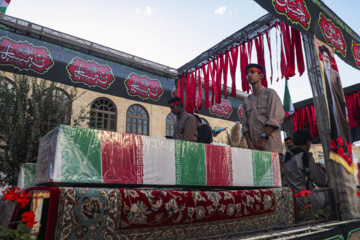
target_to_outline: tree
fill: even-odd
[[[23,75],[14,74],[14,81],[9,80],[3,73],[0,73],[0,172],[5,174],[0,176],[0,182],[4,182],[11,186],[15,186],[17,183],[19,170],[21,163],[36,163],[37,159],[40,138],[60,124],[70,124],[73,114],[71,105],[79,96],[78,92],[75,88]],[[73,119],[72,123],[74,126],[79,125],[86,120],[85,114],[85,110],[81,109],[80,113]]]

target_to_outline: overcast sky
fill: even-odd
[[[178,1],[166,0],[104,0],[100,1],[88,0],[78,0],[74,1],[66,0],[12,0],[6,13],[8,15],[26,20],[91,41],[146,59],[175,68],[182,66],[230,35],[267,13],[255,2],[251,0],[197,0],[193,1],[187,0]],[[345,22],[356,32],[360,33],[360,26],[358,22],[358,10],[360,6],[360,0],[326,0],[325,3]],[[297,77],[292,78],[289,83],[290,93],[294,103],[312,97],[311,91],[306,73],[301,78]],[[339,67],[339,71],[344,87],[358,83],[360,79],[360,71],[346,65],[340,59],[336,57]],[[268,87],[276,89],[282,100],[284,92],[284,82],[283,80]],[[239,80],[236,85],[240,86]]]

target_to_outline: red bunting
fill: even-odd
[[[192,112],[190,113],[193,113],[195,111],[197,114],[196,103],[196,84],[197,86],[196,72],[192,72],[191,77],[191,106]]]
[[[264,76],[262,80],[262,85],[266,87],[267,87],[268,84],[267,83],[265,67],[265,55],[264,50],[263,37],[264,36],[259,33],[258,34],[258,38],[255,39],[255,46],[257,54],[258,64],[262,66],[264,68],[264,72],[263,74]]]
[[[245,69],[248,64],[248,56],[247,52],[246,43],[245,42],[240,45],[240,72],[241,76],[242,90],[245,92],[249,93],[250,87],[246,77]]]
[[[248,60],[249,64],[251,61],[252,50],[253,40],[249,40],[249,37],[248,39],[247,46],[248,50],[247,48]]]
[[[302,108],[302,118],[303,128],[307,128],[307,120],[305,112],[305,108]]]
[[[280,81],[279,80],[279,76],[280,74],[278,73],[282,73],[279,68],[279,60],[278,62],[279,58],[278,53],[279,53],[278,46],[279,45],[278,40],[278,35],[280,35],[280,46],[281,44],[281,33],[278,23],[280,22],[276,21],[275,23],[276,35],[276,67],[277,77],[276,82]],[[280,48],[281,49],[282,49],[281,45]]]
[[[224,66],[223,55],[224,54],[218,54],[217,63],[217,72],[216,76],[217,92],[215,94],[216,103],[221,103],[221,90],[222,74]]]
[[[189,113],[191,113],[190,108],[191,110],[191,105],[190,101],[191,97],[190,88],[191,90],[190,79],[190,73],[187,73],[186,80],[186,111]]]
[[[354,115],[354,108],[355,104],[354,103],[354,96],[351,94],[347,95],[345,95],[346,102],[348,113],[349,123],[350,129],[352,129],[357,126],[356,125]]]
[[[284,38],[283,36],[284,34],[280,27],[280,52],[281,50],[280,63],[281,79],[285,77],[287,80],[287,74],[286,67],[287,63],[286,62],[284,46],[283,39]]]
[[[198,86],[198,87],[197,103],[198,103],[197,109],[200,110],[202,107],[202,84],[200,72],[200,68],[197,72]]]
[[[212,68],[210,62],[210,59],[209,62],[208,66],[210,67],[210,72],[212,80],[212,93],[211,102],[211,106],[214,105],[215,97],[215,92],[217,92],[217,88],[215,79],[217,64],[216,66],[216,62],[215,60],[217,59],[213,59],[212,62]]]
[[[176,83],[177,83],[176,92],[176,96],[180,98],[180,92],[181,88],[180,90],[181,86],[180,88],[181,82],[181,77],[179,76]]]
[[[316,115],[314,105],[310,105],[311,115],[311,120],[313,124],[314,132],[314,133],[313,137],[317,137],[318,135],[318,129],[316,119]]]
[[[314,135],[314,131],[315,133],[313,123],[311,117],[310,110],[309,106],[307,106],[305,107],[306,111],[307,119],[308,119],[310,132],[313,137]]]
[[[229,98],[227,96],[227,78],[228,72],[229,60],[230,54],[229,56],[229,52],[228,50],[225,54],[225,56],[223,68],[223,89],[224,99],[225,99]]]
[[[293,120],[294,131],[297,131],[298,129],[298,118],[297,120],[298,111],[295,111],[294,114],[291,115]]]
[[[270,81],[272,85],[273,74],[273,71],[272,58],[271,44],[269,43],[271,43],[270,40],[270,36],[268,31],[265,31],[266,36],[267,40],[268,47],[270,56],[270,60],[271,72]]]
[[[241,46],[236,46],[235,48],[234,45],[231,49],[230,67],[230,72],[232,80],[232,83],[231,96],[235,97],[236,95],[236,70],[238,58],[239,48]]]
[[[209,63],[207,68],[206,69],[205,64],[202,66],[202,69],[204,77],[204,83],[205,99],[205,110],[209,108],[209,71],[210,65]]]
[[[295,59],[294,47],[293,47],[291,39],[289,26],[287,25],[283,22],[281,22],[281,28],[283,35],[282,33],[283,38],[283,42],[285,50],[286,60],[286,73],[285,77],[288,78],[289,78],[295,75]]]
[[[353,109],[355,110],[354,113],[355,111],[356,123],[359,128],[360,127],[360,123],[358,107],[358,103],[360,103],[360,92],[356,92],[358,93],[354,94]]]
[[[292,42],[294,47],[296,51],[296,55],[297,67],[300,77],[301,77],[305,70],[305,66],[303,54],[302,45],[300,32],[294,28],[291,28]]]

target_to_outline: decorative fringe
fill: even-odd
[[[335,153],[331,151],[330,152],[330,159],[342,165],[349,173],[353,174],[354,172],[355,166],[353,161],[350,167],[347,162],[342,157]]]

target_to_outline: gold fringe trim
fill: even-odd
[[[331,151],[330,152],[330,159],[342,165],[346,170],[352,174],[354,173],[355,167],[354,163],[352,162],[351,166],[349,166],[347,162],[344,159],[344,158],[337,154]]]

